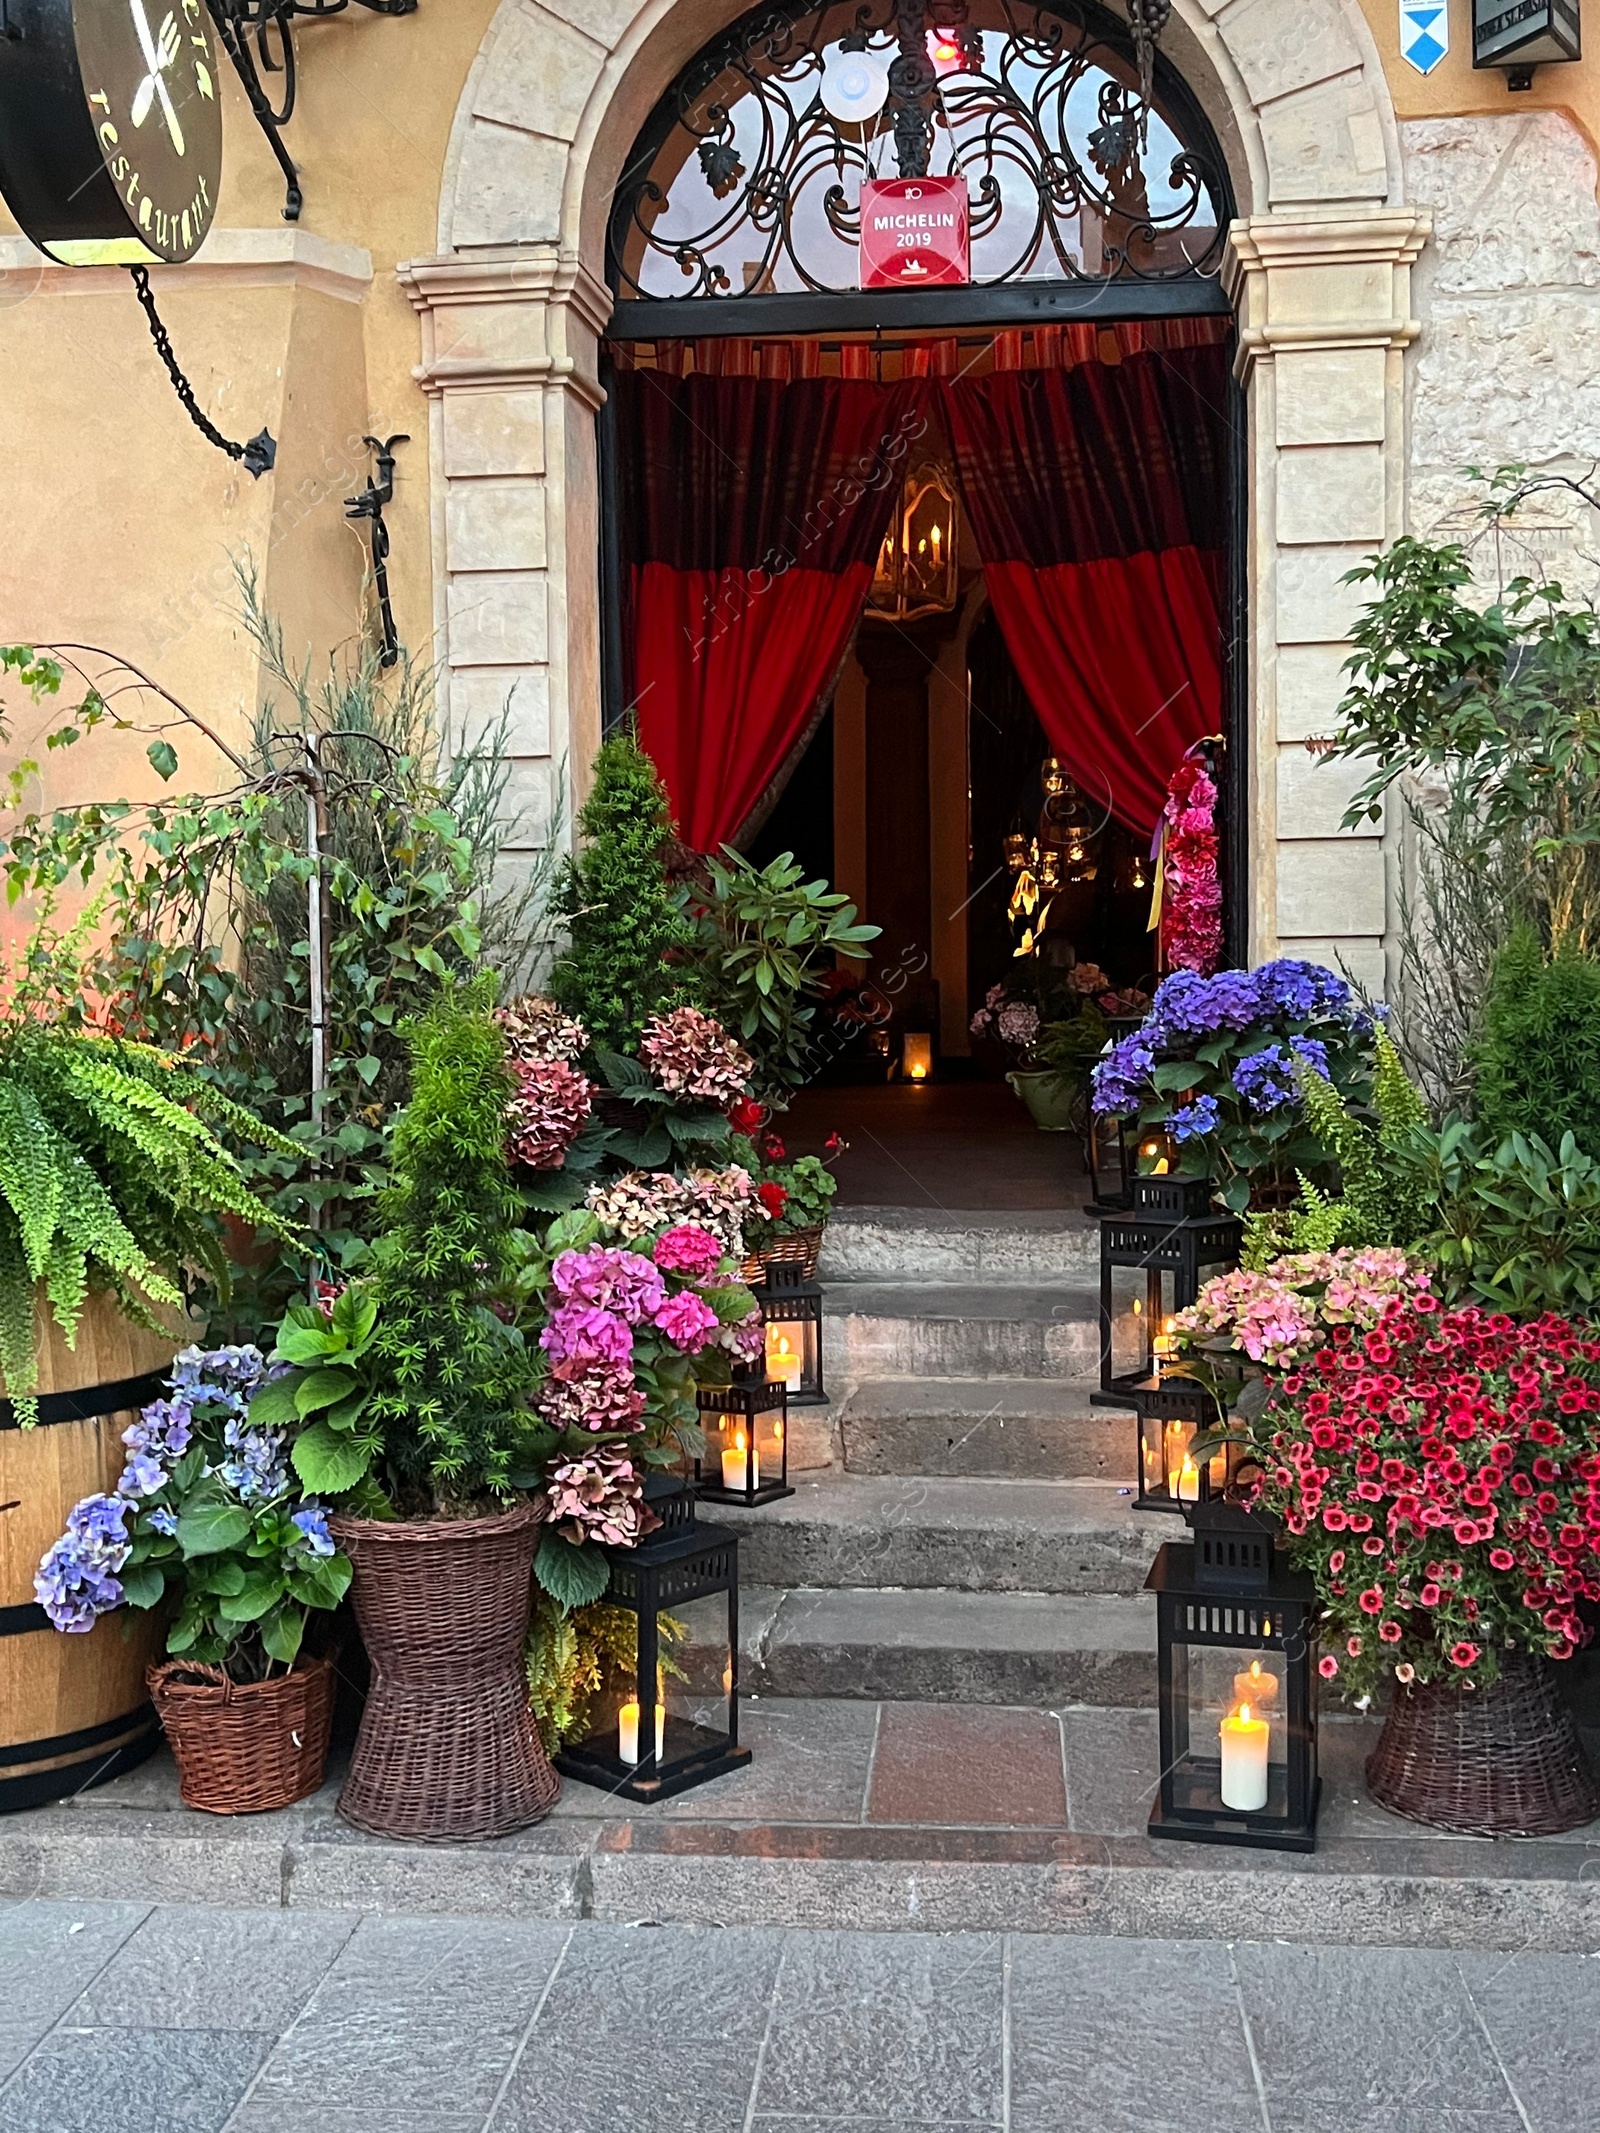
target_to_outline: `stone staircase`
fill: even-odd
[[[1098,1363],[1098,1232],[1082,1215],[975,1214],[863,1209],[837,1215],[825,1256],[827,1409],[796,1410],[791,1430],[791,1498],[755,1512],[718,1512],[740,1528],[746,1685],[753,1694],[1006,1704],[1139,1706],[1154,1701],[1154,1607],[1141,1590],[1152,1558],[1173,1522],[1132,1509],[1133,1418],[1089,1405]]]

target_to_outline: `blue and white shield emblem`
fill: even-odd
[[[1448,0],[1400,0],[1399,11],[1401,56],[1420,74],[1429,75],[1446,56],[1449,46]]]

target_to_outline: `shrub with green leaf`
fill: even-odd
[[[1497,1143],[1516,1132],[1537,1137],[1554,1149],[1569,1132],[1584,1150],[1600,1155],[1600,961],[1568,950],[1549,959],[1530,925],[1520,926],[1495,961],[1478,1040],[1473,1048],[1475,1114],[1485,1141]]]
[[[579,846],[564,874],[555,907],[569,928],[568,944],[553,966],[552,989],[564,1010],[580,1019],[595,1045],[620,1054],[635,1052],[646,1021],[696,995],[684,961],[695,934],[679,893],[669,884],[665,860],[674,829],[658,770],[626,728],[605,740],[595,759],[592,790],[577,819]]]

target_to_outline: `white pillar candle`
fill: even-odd
[[[1248,1669],[1235,1674],[1233,1688],[1236,1703],[1247,1704],[1258,1711],[1276,1704],[1280,1684],[1276,1675],[1264,1667],[1259,1659],[1254,1659]]]
[[[1181,1467],[1178,1471],[1176,1495],[1180,1503],[1193,1503],[1199,1500],[1199,1472],[1192,1459],[1186,1451]]]
[[[747,1487],[760,1488],[759,1452],[752,1447],[747,1450],[748,1439],[742,1430],[737,1435],[734,1448],[724,1450],[721,1456],[723,1483],[724,1489],[744,1491]]]
[[[639,1734],[640,1706],[636,1700],[629,1700],[621,1705],[618,1716],[619,1748],[619,1760],[628,1765],[637,1765],[639,1758]],[[662,1758],[664,1740],[665,1706],[659,1702],[656,1706],[656,1735],[655,1751],[658,1762]]]
[[[766,1369],[769,1382],[780,1383],[792,1390],[798,1386],[802,1375],[803,1359],[786,1334],[769,1328],[766,1346]]]
[[[1223,1806],[1240,1813],[1257,1813],[1267,1804],[1270,1727],[1266,1720],[1253,1717],[1247,1702],[1223,1718],[1220,1728],[1221,1777],[1220,1792]]]

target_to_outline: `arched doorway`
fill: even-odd
[[[944,1068],[1000,1075],[1006,1055],[969,1037],[974,1010],[1000,986],[1034,992],[1047,1022],[1075,1000],[1067,978],[1103,967],[1117,989],[1152,980],[1148,854],[1167,781],[1187,750],[1243,730],[1235,709],[1243,471],[1229,304],[1218,279],[1233,202],[1223,158],[1202,111],[1164,54],[1100,7],[1003,0],[796,1],[747,14],[692,58],[644,124],[611,206],[607,271],[617,300],[605,346],[602,473],[608,714],[635,716],[692,845],[784,848],[841,881],[881,931],[879,964],[903,977],[886,1043],[892,1067],[904,1027],[932,1031]],[[948,286],[926,286],[919,199],[970,220],[970,253]],[[894,285],[871,287],[867,241],[887,214],[910,258],[891,256]],[[1032,762],[998,803],[989,758],[1020,747]],[[1243,880],[1245,822],[1233,807],[1234,880]],[[1022,715],[1002,741],[997,715],[1008,704]]]

